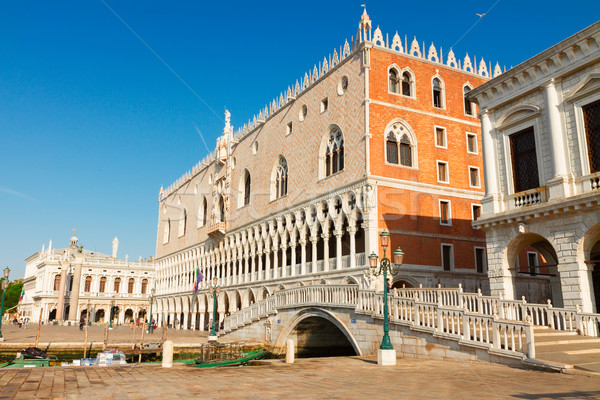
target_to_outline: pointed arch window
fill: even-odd
[[[218,210],[217,219],[219,219],[215,222],[225,222],[225,204],[223,196],[219,196],[218,205]]]
[[[187,216],[187,212],[184,208],[182,211],[181,218],[179,224],[179,237],[183,236],[186,234]]]
[[[472,102],[467,98],[467,94],[473,89],[469,86],[465,86],[463,90],[464,100],[464,104],[465,114],[471,116],[475,115],[474,114],[474,106]]]
[[[245,179],[245,183],[244,185],[245,189],[244,198],[244,204],[246,205],[250,203],[251,185],[251,177],[249,173],[248,172]]]
[[[389,71],[388,75],[389,85],[389,91],[393,93],[399,93],[398,86],[399,81],[398,76],[398,72],[393,68],[392,67]]]
[[[240,178],[239,187],[238,203],[238,208],[249,204],[251,196],[251,177],[248,170],[246,169],[243,174],[241,180]]]
[[[414,156],[413,158],[414,145],[411,141],[409,134],[407,134],[407,130],[401,123],[396,123],[390,127],[386,136],[386,163],[410,167],[414,167]]]
[[[402,75],[402,84],[401,82],[402,88],[402,95],[407,96],[412,96],[412,78],[410,73],[405,71]]]
[[[168,243],[170,234],[170,219],[167,219],[167,220],[164,226],[163,237],[163,244],[164,244]]]
[[[393,164],[398,164],[399,160],[398,159],[398,145],[395,134],[393,132],[389,132],[387,136],[386,143],[386,152],[387,162]]]
[[[433,100],[433,106],[437,108],[443,108],[443,88],[440,79],[436,78],[434,78],[432,82]]]
[[[339,128],[336,127],[330,130],[325,158],[326,168],[326,172],[325,176],[329,176],[343,170],[344,166],[344,138],[342,132]]]
[[[198,228],[199,228],[206,225],[207,219],[207,202],[206,197],[203,197],[198,209]]]
[[[288,183],[288,167],[286,159],[282,156],[279,160],[276,170],[275,185],[275,198],[279,198],[287,195]]]

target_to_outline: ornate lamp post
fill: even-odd
[[[380,244],[383,249],[383,257],[378,266],[378,255],[373,252],[369,257],[369,261],[372,272],[376,277],[383,273],[384,295],[384,333],[381,344],[378,351],[378,365],[396,365],[396,355],[389,336],[389,323],[388,300],[388,291],[387,274],[395,275],[398,273],[394,269],[394,264],[398,267],[403,263],[403,252],[399,247],[393,254],[393,264],[386,256],[386,250],[390,243],[390,235],[385,229],[380,235]]]
[[[0,341],[4,340],[1,329],[3,314],[4,316],[4,308],[5,294],[9,284],[9,276],[10,270],[7,266],[4,270],[4,279],[2,282],[2,288],[3,292],[1,304],[0,309]]]
[[[212,284],[209,288],[209,292],[213,297],[213,314],[211,330],[208,340],[217,342],[217,335],[215,329],[216,316],[217,308],[217,296],[221,289],[217,284],[219,279],[215,277],[212,282]]]
[[[110,314],[109,329],[112,329],[112,325],[114,312],[115,296],[114,295],[112,296],[111,305]]]
[[[152,316],[152,312],[153,300],[155,293],[155,288],[151,289],[150,302],[150,314],[148,320],[149,321],[148,328],[148,333],[153,333],[154,329],[153,328],[152,320],[153,320]]]

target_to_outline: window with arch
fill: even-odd
[[[388,90],[392,93],[399,93],[398,87],[399,85],[398,73],[395,68],[390,68],[388,75],[389,86]]]
[[[170,234],[170,219],[167,219],[167,220],[164,226],[163,237],[163,244],[164,244],[168,243]]]
[[[206,197],[203,197],[198,209],[198,228],[206,225],[207,219],[207,202]]]
[[[107,279],[106,277],[101,277],[99,287],[99,291],[100,293],[104,293],[105,292]]]
[[[246,206],[250,203],[251,189],[251,177],[249,172],[246,168],[240,180],[239,184],[238,207]]]
[[[60,288],[60,283],[61,275],[59,274],[55,276],[54,283],[54,291],[58,291]]]
[[[91,289],[92,278],[91,276],[87,276],[85,280],[84,288],[84,292],[89,293]]]
[[[330,129],[325,156],[325,176],[329,176],[334,174],[343,170],[344,166],[344,138],[341,130],[337,126]]]
[[[289,173],[287,161],[284,156],[280,156],[278,163],[274,171],[272,178],[272,194],[271,196],[272,200],[280,198],[287,195]]]
[[[129,294],[133,293],[134,287],[134,282],[135,284],[134,278],[130,278],[128,281],[128,292]]]
[[[121,278],[117,277],[114,281],[114,291],[115,293],[119,293],[121,282]]]
[[[180,220],[179,225],[179,237],[183,236],[186,234],[187,216],[187,212],[184,208],[182,211]]]
[[[410,73],[405,71],[402,75],[402,95],[410,97],[413,96],[412,91],[413,84],[413,80],[411,75]]]
[[[400,165],[410,167],[414,167],[413,154],[413,145],[405,127],[400,124],[393,124],[389,129],[386,138],[386,161],[390,164]]]
[[[142,294],[146,294],[147,293],[148,279],[143,279],[142,282],[141,288],[141,292]]]
[[[466,115],[473,116],[475,112],[475,108],[473,103],[467,98],[467,95],[472,89],[469,85],[465,86],[463,90],[464,104],[464,111]]]
[[[442,83],[439,78],[434,78],[432,82],[432,90],[433,102],[433,106],[437,108],[442,108],[444,107],[443,102],[443,87]]]
[[[215,222],[225,222],[225,202],[223,196],[219,196],[217,213],[216,217],[217,221]]]

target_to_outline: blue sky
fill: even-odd
[[[217,136],[222,132],[224,107],[231,111],[234,128],[244,124],[256,112],[356,32],[364,1],[302,1],[220,2],[94,1],[12,1],[0,5],[0,219],[0,267],[10,266],[12,279],[24,276],[24,260],[52,238],[54,247],[66,247],[74,227],[86,249],[110,253],[112,237],[120,237],[119,256],[134,259],[155,255],[158,189],[169,185],[208,153],[198,130],[212,151]],[[367,1],[367,9],[374,25],[392,36],[395,32],[443,47],[445,54],[452,45],[458,58],[466,53],[512,67],[595,22],[600,14],[600,1],[547,1],[481,0],[477,1],[431,1],[427,2]],[[461,40],[463,36],[487,10],[491,11]]]

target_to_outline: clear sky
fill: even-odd
[[[120,239],[119,256],[134,259],[155,255],[158,192],[162,183],[165,188],[208,153],[199,131],[212,151],[223,126],[223,108],[231,110],[233,127],[238,127],[316,64],[355,34],[364,1],[246,1],[180,2],[96,0],[58,1],[10,1],[0,5],[0,267],[10,266],[12,279],[24,276],[24,260],[53,238],[53,247],[66,247],[74,227],[85,248],[110,254],[113,236]],[[369,1],[366,6],[373,24],[392,37],[395,32],[444,49],[444,55],[452,45],[458,59],[466,53],[512,67],[595,22],[600,15],[600,1],[448,0],[444,1]]]

